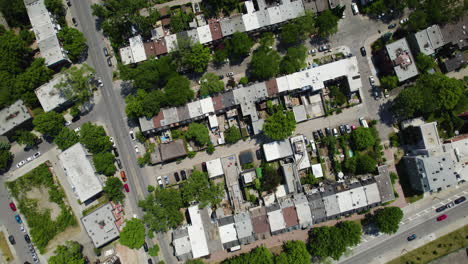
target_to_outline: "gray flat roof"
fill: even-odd
[[[116,220],[113,213],[113,209],[110,203],[108,203],[97,209],[91,213],[81,218],[81,221],[88,235],[91,239],[95,247],[98,248],[110,242],[119,237],[119,232],[118,228],[115,223]]]
[[[237,233],[239,240],[243,239],[244,238],[251,238],[253,241],[253,235],[254,235],[252,222],[248,211],[245,211],[238,214],[234,215],[235,225],[237,232]]]
[[[237,165],[236,155],[230,155],[232,156],[225,157],[221,159],[225,177],[225,182],[229,195],[232,207],[233,207],[235,212],[239,212],[244,201],[242,193],[239,182],[239,177],[240,171]]]
[[[306,110],[304,105],[293,106],[293,111],[296,123],[297,123],[308,120],[307,119],[307,115]]]
[[[394,200],[395,198],[393,190],[393,188],[389,174],[388,167],[388,165],[383,165],[379,167],[378,168],[379,175],[373,177],[376,181],[379,191],[381,199],[382,204],[383,203]]]
[[[387,52],[391,60],[397,77],[400,82],[404,81],[418,75],[418,72],[415,61],[411,52],[406,38],[403,38],[387,45],[386,46]]]
[[[0,110],[0,135],[4,135],[11,131],[18,126],[31,119],[32,118],[22,100],[19,100],[11,105]]]
[[[66,81],[66,76],[63,74],[57,74],[52,80],[45,84],[39,87],[34,91],[41,105],[45,112],[48,112],[57,108],[69,101],[64,92],[55,86]]]
[[[59,154],[58,157],[67,177],[68,180],[79,200],[83,203],[94,196],[98,194],[103,190],[103,186],[90,161],[86,156],[86,151],[81,143],[78,143]]]

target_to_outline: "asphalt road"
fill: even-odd
[[[88,64],[96,70],[96,76],[101,78],[104,85],[101,89],[102,102],[96,104],[94,111],[102,114],[102,119],[106,124],[110,135],[113,136],[120,154],[120,159],[127,176],[130,191],[127,195],[130,207],[125,209],[127,214],[136,214],[141,219],[143,215],[142,211],[138,206],[138,200],[143,199],[145,197],[148,176],[142,175],[142,171],[137,163],[137,157],[134,148],[136,142],[131,139],[129,133],[130,127],[125,114],[125,106],[124,99],[120,92],[120,87],[114,87],[112,80],[112,68],[107,65],[106,58],[103,53],[103,48],[105,45],[103,34],[96,30],[95,21],[90,6],[90,1],[74,1],[71,10],[72,15],[77,19],[79,28],[84,34],[87,40],[88,46]],[[167,242],[160,240],[160,254],[167,263],[171,263],[172,253]],[[150,248],[152,245],[151,241],[147,241]]]
[[[347,263],[351,264],[358,263],[382,263],[381,257],[386,254],[389,250],[403,248],[395,258],[411,250],[405,248],[412,246],[418,240],[424,239],[428,236],[436,232],[442,228],[449,226],[458,220],[468,217],[468,202],[463,203],[436,215],[432,214],[428,215],[416,223],[410,224],[407,226],[402,226],[396,235],[387,237],[384,241],[377,243],[371,243],[367,249],[340,263]],[[436,217],[445,213],[448,217],[443,221],[437,222]],[[407,237],[415,233],[418,238],[412,241],[408,241]]]

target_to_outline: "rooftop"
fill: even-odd
[[[442,34],[443,38],[445,42],[446,43],[450,43],[458,48],[458,49],[463,50],[468,46],[467,28],[468,26],[468,15],[465,14],[462,19],[461,19],[455,23],[451,24],[447,24],[443,26],[440,27]]]
[[[237,166],[237,160],[235,155],[230,155],[232,156],[225,157],[221,159],[224,171],[225,177],[225,183],[230,197],[230,201],[233,208],[235,212],[241,212],[241,207],[244,202],[242,193],[239,182],[239,174],[240,172]]]
[[[377,183],[373,182],[373,183],[367,185],[363,185],[366,196],[367,202],[369,205],[375,204],[381,202],[380,194],[378,188]]]
[[[326,188],[322,194],[323,203],[324,205],[327,217],[331,217],[340,214],[341,210],[341,206],[339,205],[337,197],[334,191],[335,190],[332,190],[331,186],[327,186],[324,188]],[[343,207],[343,209],[349,209],[344,207]]]
[[[285,223],[287,228],[292,227],[298,226],[299,224],[295,206],[290,206],[292,207],[287,207],[282,209],[282,211]]]
[[[274,233],[285,229],[286,228],[286,224],[283,215],[282,211],[279,205],[275,204],[271,206],[266,208],[267,209],[268,221],[270,225],[270,229],[272,233]]]
[[[253,227],[249,212],[245,211],[238,214],[234,215],[235,225],[237,231],[237,235],[239,239],[240,240],[245,239],[243,238],[248,239],[248,241],[252,242],[254,233]]]
[[[313,164],[312,167],[312,172],[315,177],[315,178],[319,178],[323,177],[323,173],[322,166],[319,162],[318,164]]]
[[[414,38],[416,42],[418,50],[422,53],[426,55],[431,55],[435,53],[436,49],[442,47],[445,43],[443,39],[441,31],[438,25],[432,25],[426,29],[419,31],[414,34]]]
[[[378,169],[379,175],[373,177],[376,181],[382,203],[383,203],[394,200],[395,198],[393,190],[393,188],[389,174],[388,165],[383,165],[378,167]]]
[[[198,258],[203,257],[209,255],[208,245],[205,233],[205,230],[199,208],[198,209],[198,204],[192,206],[188,208],[188,213],[189,211],[191,225],[187,226],[188,234],[190,239],[190,243],[192,251],[193,258]]]
[[[64,92],[55,86],[66,81],[66,76],[63,74],[58,74],[51,80],[47,83],[35,89],[35,93],[41,105],[45,112],[50,112],[48,111],[54,110],[58,108],[64,104],[69,101]]]
[[[269,224],[267,215],[265,207],[258,207],[250,209],[251,215],[251,219],[253,227],[254,232],[256,235],[269,233],[270,229],[270,224]]]
[[[307,120],[307,115],[306,110],[304,105],[298,105],[293,107],[293,111],[296,123],[302,122]]]
[[[206,162],[206,167],[209,177],[211,178],[223,175],[224,174],[222,165],[221,160],[219,157],[218,159],[212,160]]]
[[[11,105],[0,110],[0,135],[5,135],[7,134],[18,126],[24,123],[32,118],[28,110],[21,99]]]
[[[289,140],[283,140],[281,141],[276,141],[269,143],[263,145],[263,153],[264,151],[266,161],[268,162],[280,159],[294,155]]]
[[[439,136],[437,126],[437,122],[429,122],[431,123],[426,123],[419,126],[422,139],[421,146],[422,148],[426,149],[430,149],[432,148],[441,146],[442,143]]]
[[[160,151],[163,162],[164,161],[170,160],[187,155],[187,151],[186,150],[184,141],[181,139],[177,139],[169,143],[160,144]]]
[[[79,200],[84,203],[89,199],[98,194],[103,190],[103,186],[90,161],[87,157],[84,147],[81,143],[77,143],[59,154],[58,157],[67,177],[68,180]]]
[[[308,200],[305,194],[301,193],[294,195],[294,204],[295,204],[298,221],[302,228],[304,228],[312,225],[313,223],[312,215]]]
[[[113,213],[113,209],[110,203],[108,203],[100,207],[89,214],[81,218],[81,221],[88,235],[91,239],[95,247],[98,248],[103,246],[110,242],[119,237],[119,231],[115,223],[116,220]]]
[[[191,256],[186,259],[191,258],[192,258],[191,253],[191,248],[190,239],[188,233],[187,227],[176,229],[172,232],[172,234],[173,238],[172,243],[174,246],[175,251],[175,255],[178,257],[185,255],[189,255]]]
[[[394,70],[399,81],[402,82],[418,75],[416,64],[412,54],[409,48],[406,38],[403,38],[396,41],[386,45],[387,52],[389,57],[392,62]]]
[[[325,209],[324,200],[322,200],[322,198],[320,194],[317,190],[313,191],[315,192],[307,193],[307,199],[308,199],[313,222],[315,224],[322,221],[326,218],[327,215]]]

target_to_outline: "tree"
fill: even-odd
[[[400,120],[403,120],[414,117],[418,113],[420,108],[422,108],[424,101],[423,97],[418,90],[411,87],[408,87],[400,92],[392,103],[391,110],[396,117]]]
[[[282,27],[281,31],[280,40],[281,38],[281,43],[285,45],[291,45],[299,43],[303,40],[300,27],[297,23],[290,22]]]
[[[283,58],[281,62],[281,72],[286,74],[290,74],[298,71],[306,66],[305,61],[305,60],[307,56],[307,50],[305,46],[304,45],[300,45],[300,46],[288,48],[286,55]]]
[[[342,92],[338,86],[330,86],[329,88],[330,92],[330,96],[333,97],[335,103],[340,106],[346,103],[347,102],[347,98],[345,94]]]
[[[316,25],[318,28],[318,34],[322,37],[328,37],[333,34],[337,32],[338,26],[339,17],[335,16],[331,10],[327,9],[318,16],[316,20]]]
[[[278,172],[276,168],[273,167],[267,163],[263,164],[262,165],[262,175],[263,173],[262,180],[262,188],[264,191],[271,192],[275,190],[277,186],[281,183],[281,177]]]
[[[100,152],[111,151],[113,143],[110,141],[108,136],[106,136],[106,132],[102,126],[95,125],[89,122],[88,122],[81,125],[80,136],[80,141],[91,153],[95,154]]]
[[[208,145],[206,149],[206,152],[210,155],[214,153],[215,152],[215,148],[213,144],[211,143],[209,144]]]
[[[362,230],[361,225],[356,222],[352,221],[344,221],[338,223],[337,226],[340,230],[341,234],[342,237],[346,238],[346,239],[348,246],[354,246],[360,243],[361,241]]]
[[[207,173],[196,170],[194,170],[191,175],[187,180],[182,186],[181,189],[182,198],[185,204],[190,204],[195,201],[199,203],[199,207],[202,208],[206,207],[207,205],[216,206],[220,203],[224,194],[224,184],[222,183],[215,184],[213,181],[210,181]],[[204,190],[201,193],[200,190]]]
[[[207,145],[211,142],[208,129],[205,124],[195,123],[195,122],[190,124],[187,131],[185,135],[186,139],[190,139],[194,141],[197,145],[202,147],[203,146]]]
[[[11,146],[10,145],[9,143],[1,142],[0,143],[0,171],[2,171],[7,168],[9,163],[10,163],[13,158],[13,156],[10,151],[9,152]]]
[[[123,185],[120,179],[116,177],[109,177],[106,181],[103,190],[108,198],[110,200],[116,202],[121,202],[125,199],[125,195],[122,190],[123,190]]]
[[[378,210],[375,214],[374,218],[377,225],[380,231],[387,234],[393,234],[397,232],[399,227],[399,223],[400,223],[403,217],[403,211],[398,207],[385,207],[385,208]]]
[[[68,127],[63,127],[61,131],[59,133],[54,139],[54,143],[58,146],[59,149],[64,150],[68,149],[70,147],[79,142],[79,136],[73,130],[66,128]]]
[[[62,43],[63,47],[67,52],[68,56],[72,62],[77,62],[80,57],[84,54],[87,48],[86,39],[83,34],[83,33],[76,29],[71,27],[65,27],[59,31],[57,35],[59,39]]]
[[[238,256],[227,259],[222,262],[222,264],[242,264],[246,263],[265,264],[273,264],[274,262],[274,257],[272,253],[265,247],[264,246],[260,246],[248,253],[244,253]]]
[[[171,78],[167,83],[164,89],[166,100],[166,102],[170,102],[170,105],[175,106],[184,105],[190,100],[194,98],[194,91],[190,87],[190,81],[185,77],[178,75]]]
[[[82,253],[82,247],[78,242],[74,241],[67,241],[66,240],[65,245],[60,245],[54,250],[55,255],[50,257],[48,261],[49,264],[81,264],[85,263],[85,260]]]
[[[224,85],[223,81],[220,80],[218,75],[215,74],[210,72],[207,72],[201,77],[200,81],[201,83],[199,92],[201,96],[206,96],[218,93],[224,90]]]
[[[213,62],[219,66],[225,63],[228,58],[228,52],[227,48],[221,47],[223,48],[217,48],[214,52],[213,58]]]
[[[276,260],[275,263],[282,264],[307,264],[311,263],[311,256],[307,249],[306,244],[302,241],[298,240],[288,241],[283,245],[283,252],[276,256]]]
[[[251,73],[253,77],[260,80],[264,80],[273,77],[277,75],[279,71],[279,66],[281,58],[277,51],[264,46],[260,46],[253,54],[252,59],[250,65],[251,69]]]
[[[226,46],[228,50],[228,54],[234,58],[239,60],[248,55],[250,51],[250,50],[254,43],[253,42],[248,35],[244,32],[236,32],[232,35],[231,39],[226,40]]]
[[[375,159],[368,155],[363,154],[359,154],[358,156],[357,154],[356,167],[356,173],[361,174],[371,173],[375,172],[377,163]]]
[[[426,73],[428,70],[433,69],[435,68],[437,64],[433,58],[423,53],[419,53],[416,58],[416,63],[418,70],[422,73]]]
[[[362,127],[358,127],[351,135],[353,146],[355,150],[363,150],[368,148],[374,145],[375,143],[375,139],[370,129],[368,128]]]
[[[283,113],[282,111],[278,111],[267,118],[263,126],[263,133],[271,139],[276,140],[281,140],[287,138],[292,134],[296,127],[296,123],[294,118],[294,114],[290,111]]]
[[[44,4],[49,12],[51,12],[58,20],[61,25],[65,24],[65,22],[64,18],[66,14],[66,11],[63,4],[63,1],[59,0],[44,0]]]
[[[64,126],[65,121],[64,117],[60,114],[54,111],[50,111],[41,114],[37,116],[33,119],[34,129],[44,134],[49,136],[54,137],[61,131]]]
[[[49,81],[52,77],[53,71],[47,68],[44,63],[45,61],[42,57],[34,60],[28,68],[22,73],[18,75],[14,82],[14,90],[12,91],[14,98],[19,98],[23,99],[26,104],[30,106],[36,106],[38,102],[37,96],[35,95],[34,90],[41,85]]]
[[[166,100],[166,96],[163,91],[159,90],[155,90],[148,92],[142,89],[138,89],[136,94],[134,95],[127,96],[125,100],[126,102],[126,108],[125,110],[128,117],[133,118],[138,118],[144,116],[150,118],[158,114],[161,106],[167,105]]]
[[[262,46],[270,48],[274,45],[275,41],[275,37],[273,33],[271,32],[264,32],[261,37],[259,42],[260,46]]]
[[[225,138],[226,143],[230,144],[234,144],[235,143],[239,140],[241,139],[241,134],[239,128],[236,126],[231,126],[224,132]]]
[[[200,73],[205,71],[211,58],[210,52],[210,48],[206,47],[199,43],[197,43],[191,47],[190,51],[186,56],[184,59],[185,64],[191,69],[198,73]]]
[[[413,31],[417,31],[421,29],[426,28],[428,24],[428,18],[426,13],[422,10],[418,10],[420,9],[416,10],[409,15],[408,27]]]
[[[55,88],[59,89],[64,95],[68,100],[72,100],[81,103],[88,101],[92,94],[90,81],[92,76],[95,72],[93,68],[86,64],[82,64],[80,67],[73,66],[65,71],[65,75],[60,82],[55,85]]]
[[[176,227],[181,224],[184,218],[182,214],[179,210],[183,207],[182,199],[179,190],[168,188],[157,188],[154,192],[150,193],[144,200],[140,200],[138,205],[142,208],[145,213],[143,220],[152,232],[163,232]]]
[[[149,252],[148,250],[149,255],[155,257],[153,256],[158,256],[159,251],[160,249],[158,245],[156,243],[153,247],[149,248]]]
[[[121,244],[128,247],[132,249],[138,249],[142,247],[145,241],[145,228],[143,223],[141,219],[135,218],[130,219],[132,220],[127,220],[124,227],[120,233],[120,244]]]
[[[389,76],[385,76],[381,78],[380,77],[380,81],[382,88],[389,90],[391,90],[397,87],[398,87],[398,79],[396,76],[392,75],[387,75]]]
[[[31,147],[36,145],[38,142],[38,137],[34,134],[29,131],[23,130],[21,129],[16,131],[14,138],[19,144],[26,145],[27,147]]]
[[[98,173],[108,176],[114,175],[115,171],[116,173],[116,168],[114,164],[115,158],[115,156],[110,152],[100,152],[102,153],[97,153],[93,155],[93,163],[95,168]]]

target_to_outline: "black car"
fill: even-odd
[[[148,264],[153,264],[153,263],[152,259],[148,259]]]
[[[388,27],[388,29],[392,29],[396,27],[397,26],[394,22],[392,25],[391,23]]]
[[[182,180],[186,180],[187,178],[186,179],[186,174],[185,170],[181,170],[181,172],[180,172]]]
[[[67,5],[70,7],[71,5],[71,0],[66,0]]]
[[[219,79],[221,80],[224,79],[224,75],[220,74],[222,75],[219,75]]]
[[[339,128],[341,134],[344,135],[346,134],[346,130],[344,125],[340,125]]]
[[[324,135],[322,130],[320,129],[321,130],[317,130],[318,134],[319,134],[320,138],[324,138]]]
[[[76,27],[78,24],[75,18],[73,16],[72,21],[73,25]]]
[[[362,56],[366,56],[367,53],[366,52],[365,47],[361,47],[360,49]]]
[[[107,63],[110,68],[112,66],[112,62],[110,57],[107,58]]]
[[[8,238],[11,244],[14,245],[16,244],[16,242],[13,236],[14,235],[10,235]]]
[[[143,247],[145,252],[148,252],[148,246],[146,242],[144,242]]]
[[[319,135],[316,130],[315,132],[314,130],[313,135],[314,140],[318,141],[319,139]]]
[[[122,164],[120,160],[121,159],[116,159],[116,163],[117,163],[119,169],[122,169]]]
[[[260,160],[258,161],[262,160],[263,156],[262,155],[261,149],[257,149],[259,150],[256,150],[256,156],[257,160]]]
[[[28,234],[25,234],[24,237],[25,240],[29,245],[31,242],[30,238]]]
[[[448,207],[445,205],[437,208],[436,209],[435,211],[438,213],[443,211]]]
[[[465,198],[467,197],[463,196],[459,198],[458,197],[455,201],[454,200],[455,204],[459,204],[465,201],[467,199]]]
[[[175,172],[174,175],[175,180],[178,182],[180,181],[179,173],[177,172]]]
[[[326,129],[325,127],[325,133],[327,136],[331,135],[331,129],[327,127]]]
[[[104,54],[106,57],[109,56],[109,53],[106,47],[104,47],[103,50]]]
[[[115,148],[113,149],[115,157],[119,157],[119,153],[117,149],[118,148]]]

